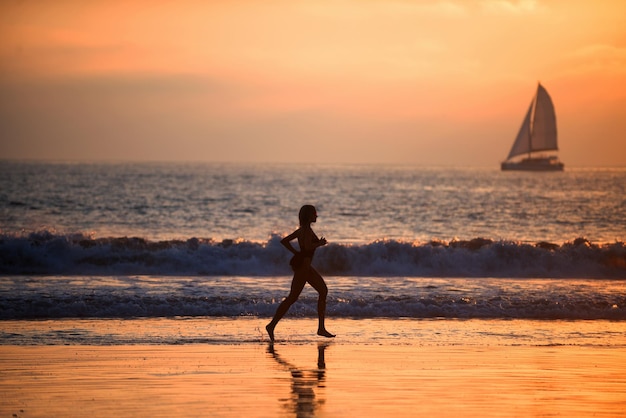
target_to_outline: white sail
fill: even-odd
[[[534,98],[529,107],[525,117],[519,131],[515,141],[507,158],[509,159],[515,156],[528,153],[530,150],[530,134],[531,116],[533,108],[534,102]]]
[[[557,136],[555,110],[551,98],[543,86],[538,85],[532,130],[531,141],[531,151],[557,150]]]
[[[558,150],[557,143],[556,119],[554,107],[551,99],[545,88],[539,84],[537,89],[537,93],[533,99],[509,154],[507,160],[518,155],[525,154],[537,151]]]

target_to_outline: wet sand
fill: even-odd
[[[626,412],[626,353],[622,345],[491,345],[483,341],[460,340],[457,344],[415,343],[349,343],[310,336],[306,339],[279,341],[273,345],[264,340],[234,344],[132,345],[70,345],[0,346],[0,417],[99,417],[122,416],[142,417],[205,416],[239,417],[314,416],[326,417],[347,416],[371,417],[378,416],[502,416],[507,417],[550,416],[584,417],[591,416],[622,417]],[[303,327],[303,321],[287,321],[282,331]],[[476,328],[488,323],[466,322],[456,326]],[[343,323],[335,323],[340,331]]]

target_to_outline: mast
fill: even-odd
[[[533,147],[532,146],[532,134],[534,130],[534,122],[536,111],[537,105],[538,93],[540,84],[538,81],[538,85],[537,90],[534,96],[532,104],[532,109],[530,126],[528,132],[528,159],[530,159],[532,154]]]

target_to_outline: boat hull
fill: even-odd
[[[564,164],[555,157],[549,157],[547,158],[526,158],[518,162],[501,162],[501,171],[564,171]]]

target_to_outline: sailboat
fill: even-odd
[[[548,171],[561,171],[565,168],[556,155],[534,154],[538,152],[557,151],[557,134],[555,110],[553,103],[546,89],[539,82],[535,96],[532,100],[517,136],[506,160],[501,163],[501,170]],[[515,158],[525,154],[527,156],[520,160]]]

